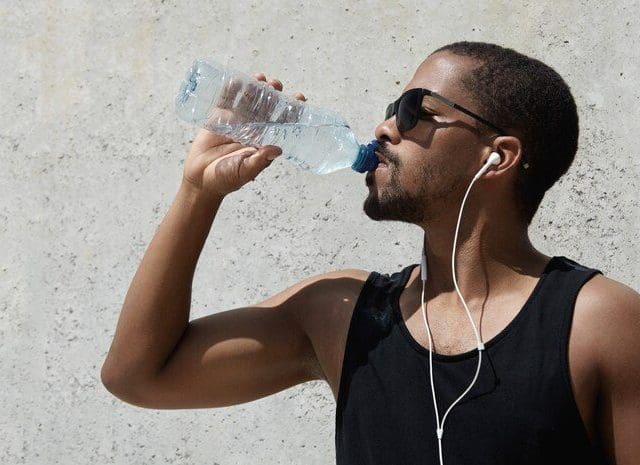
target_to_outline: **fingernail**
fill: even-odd
[[[282,154],[282,150],[278,147],[276,147],[270,150],[271,153],[267,156],[268,161],[269,160],[272,160],[276,158]]]

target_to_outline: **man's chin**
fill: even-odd
[[[388,216],[387,212],[385,210],[381,204],[379,199],[376,193],[370,193],[364,202],[363,206],[363,210],[366,215],[371,219],[375,221],[379,221],[386,220]]]
[[[396,199],[385,196],[381,198],[375,190],[372,190],[363,203],[363,211],[371,220],[378,221],[396,221],[413,224],[418,224],[424,220],[424,212],[420,211],[416,209],[418,202],[410,199]]]

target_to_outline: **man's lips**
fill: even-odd
[[[376,150],[375,153],[378,158],[380,164],[388,165],[388,161],[380,152]]]

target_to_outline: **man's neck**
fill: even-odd
[[[550,258],[534,248],[529,239],[527,228],[517,224],[509,225],[504,222],[476,221],[469,229],[461,225],[456,244],[455,265],[455,276],[458,287],[467,303],[483,301],[489,293],[495,296],[510,291],[525,281],[530,281],[532,277],[539,277]],[[452,264],[452,253],[454,244],[455,224],[446,227],[441,224],[430,224],[425,230],[424,243],[427,260],[427,285],[425,291],[425,299],[438,298],[459,305],[459,298],[453,281]],[[419,267],[411,278],[410,282],[413,289],[410,293],[421,292],[422,285]]]

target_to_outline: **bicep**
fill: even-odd
[[[296,318],[296,308],[303,305],[312,306],[311,279],[300,283],[256,305],[224,311],[192,320],[162,369],[153,379],[136,387],[125,400],[142,407],[158,409],[223,407],[252,401],[317,378],[313,370],[315,355],[309,339]]]

